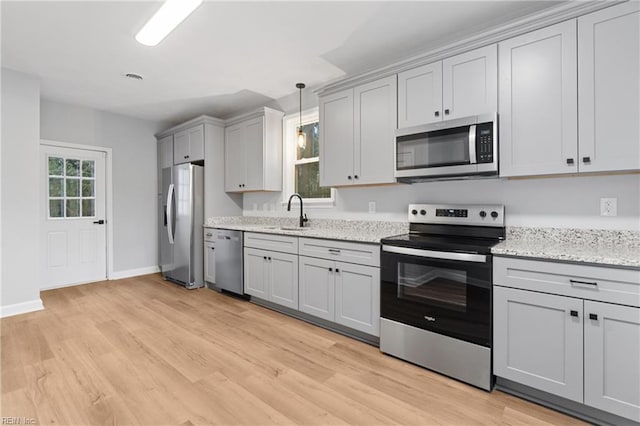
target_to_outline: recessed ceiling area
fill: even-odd
[[[279,1],[235,2],[207,1],[201,6],[157,46],[149,47],[137,43],[133,37],[160,6],[160,2],[58,1],[1,1],[2,66],[40,77],[42,98],[80,105],[146,119],[178,122],[202,114],[226,118],[294,93],[296,82],[303,81],[312,89],[343,76],[360,73],[404,59],[448,42],[454,41],[557,4],[550,1],[396,1],[360,2],[318,1],[283,2]],[[144,80],[124,78],[127,73],[141,74]]]

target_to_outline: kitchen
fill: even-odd
[[[41,241],[40,231],[31,225],[41,221],[37,206],[41,203],[39,193],[21,191],[18,198],[16,188],[8,185],[17,178],[31,188],[38,188],[41,183],[38,170],[31,170],[8,159],[17,156],[31,158],[38,164],[40,140],[63,141],[68,143],[108,147],[112,150],[113,188],[110,218],[107,207],[107,224],[114,223],[107,238],[113,254],[107,256],[112,264],[106,266],[109,279],[121,279],[157,272],[158,223],[156,188],[160,188],[157,160],[155,135],[161,135],[174,126],[200,114],[185,108],[182,118],[169,123],[132,118],[134,108],[144,109],[144,105],[133,105],[126,114],[122,108],[119,114],[103,111],[112,100],[105,93],[102,106],[81,101],[83,94],[76,92],[75,97],[63,97],[65,91],[74,87],[67,79],[65,84],[53,85],[46,80],[39,84],[38,79],[27,74],[3,69],[3,102],[15,102],[3,107],[2,188],[3,204],[2,253],[3,317],[7,306],[20,313],[38,309],[39,290],[47,287],[41,285],[38,271],[25,262],[33,258],[34,249],[23,241]],[[337,187],[328,206],[305,203],[305,211],[310,219],[309,233],[324,221],[329,226],[341,220],[403,223],[407,227],[408,205],[417,203],[460,204],[488,204],[505,206],[505,227],[618,230],[623,235],[638,230],[639,204],[639,181],[637,172],[613,168],[603,172],[582,174],[588,165],[575,154],[573,165],[563,163],[564,171],[544,169],[549,164],[538,164],[537,172],[529,168],[530,164],[509,164],[501,158],[500,167],[501,178],[437,181],[420,183],[373,186],[350,185],[344,179],[359,173],[348,173],[344,176],[331,173],[324,175]],[[285,111],[296,127],[300,116],[336,94],[368,84],[376,78],[361,79],[362,70],[345,59],[348,55],[338,49],[333,54],[332,60],[341,64],[347,75],[333,75],[319,79],[313,66],[306,65],[305,73],[288,81],[286,95],[276,103],[269,104],[273,98],[252,97],[247,103],[262,102],[227,112],[223,123],[212,119],[203,125],[210,126],[219,142],[216,146],[218,153],[211,158],[205,158],[205,182],[225,182],[224,143],[225,131],[237,124],[254,119],[255,109],[266,105],[274,110]],[[385,58],[372,58],[375,54],[369,53],[368,70],[382,70],[376,76],[382,79],[438,62],[474,49],[497,43],[501,52],[527,43],[527,35],[543,27],[550,28],[573,20],[574,29],[581,16],[597,12],[597,6],[587,4],[581,5],[550,5],[558,8],[551,12],[542,10],[537,16],[537,21],[523,19],[492,39],[478,36],[458,37],[457,41],[466,40],[467,44],[458,51],[453,48],[447,52],[414,56],[414,62],[402,62],[407,56],[395,59],[389,52]],[[258,223],[265,216],[272,218],[278,227],[297,225],[298,204],[292,205],[293,213],[286,213],[286,201],[293,192],[288,183],[273,179],[282,190],[229,192],[229,188],[219,188],[215,199],[205,196],[204,216],[207,220],[216,216],[242,216],[247,224]],[[7,41],[24,39],[27,46],[39,53],[49,61],[76,61],[69,55],[59,58],[49,58],[46,51],[36,49],[39,45],[38,37],[26,34],[19,24],[12,26],[4,21],[9,16],[25,19],[40,15],[40,5],[27,6],[22,10],[15,5],[3,6],[3,32],[8,24],[14,37],[9,39],[3,34],[3,66],[14,60],[9,68],[27,70],[30,62],[20,58]],[[501,107],[511,99],[501,90],[495,93],[501,132],[508,126],[509,112]],[[528,112],[532,117],[539,117],[546,125],[535,125],[536,131],[555,131],[546,119],[542,107]],[[544,160],[543,152],[535,152],[523,145],[521,153],[515,152],[512,158]],[[601,199],[616,199],[616,216],[601,216]],[[575,109],[562,116],[584,124],[576,115],[587,110],[575,99],[583,99],[582,95],[578,98],[573,87]],[[145,111],[164,111],[171,108],[157,96],[155,105]],[[125,81],[126,91],[142,91],[135,81]],[[294,84],[302,80],[314,88],[298,92]],[[201,25],[203,17],[196,13],[185,24]],[[359,43],[363,51],[379,53],[376,49],[365,50],[365,41],[355,36],[351,43]],[[117,12],[100,3],[102,16],[108,17]],[[504,155],[507,144],[500,132],[500,155]],[[45,314],[49,308],[45,295],[60,293],[42,292],[46,310],[33,315]],[[181,37],[178,31],[166,38],[165,43],[178,43],[172,36]],[[504,55],[500,55],[494,68],[502,70]],[[86,45],[75,54],[93,54]],[[637,145],[627,157],[638,158]],[[354,9],[344,8],[345,15],[363,11]],[[383,17],[376,15],[371,18],[373,22],[384,22]],[[46,256],[41,243],[37,251],[41,258]],[[324,137],[321,127],[329,122],[320,119],[320,138]],[[209,108],[207,115],[217,117],[215,108]],[[224,210],[214,212],[216,205],[225,205]],[[390,63],[403,65],[403,70],[393,68]],[[12,142],[12,140],[33,141],[29,144]],[[279,217],[286,217],[289,222],[277,222]],[[381,236],[405,233],[406,229]],[[564,135],[576,141],[578,135]],[[628,304],[632,302],[608,301],[612,303]],[[25,370],[17,363],[16,372]],[[437,52],[439,46],[431,46],[431,51]],[[80,301],[84,290],[77,290]],[[379,12],[393,10],[391,5]],[[203,156],[213,153],[205,148]],[[203,7],[210,7],[218,3],[207,3]],[[278,323],[277,316],[267,315]],[[145,286],[145,294],[153,295]],[[396,422],[412,422],[406,418]],[[153,9],[153,5],[146,4],[146,9]],[[146,341],[151,345],[160,345],[156,342]],[[578,39],[577,49],[583,48]],[[301,235],[296,241],[308,238]],[[82,23],[89,32],[88,23]],[[568,31],[568,37],[577,36]],[[18,289],[16,282],[24,283]],[[194,296],[184,295],[192,301]],[[330,7],[325,13],[331,16]],[[7,11],[17,14],[7,16]],[[16,373],[21,378],[26,373]],[[144,12],[137,19],[143,20]],[[529,133],[521,136],[524,141]],[[251,95],[240,93],[239,97]],[[41,22],[44,31],[48,28]],[[429,3],[419,5],[426,8]]]

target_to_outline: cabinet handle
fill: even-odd
[[[328,268],[329,272],[332,272],[333,270],[333,268]]]
[[[582,281],[570,279],[571,280],[569,280],[571,284],[586,285],[592,286],[596,286],[599,284],[596,282],[592,282]]]
[[[450,111],[449,109],[445,109],[444,113],[446,114],[444,115],[449,115]]]
[[[354,179],[358,179],[360,177],[358,175],[354,175]]]
[[[439,117],[440,113],[440,111],[435,111],[434,113],[435,117]]]
[[[567,158],[566,161],[567,165],[573,165],[574,163],[574,159],[572,158]]]
[[[338,249],[334,249],[330,248],[329,250],[328,248],[328,252],[331,254],[340,254],[341,251]]]
[[[348,177],[348,180],[351,180],[352,178],[352,177],[350,174]]]
[[[183,159],[187,159],[190,157],[187,155],[183,157],[185,158]]]
[[[578,317],[578,311],[574,310],[571,310],[570,313],[571,316],[574,317]]]
[[[242,184],[243,189],[245,186],[245,184]]]
[[[584,163],[590,163],[590,161],[591,161],[589,156],[585,156],[587,157],[583,157],[583,159],[582,159]]]
[[[596,314],[591,313],[590,315],[589,313],[589,319],[592,320],[598,320],[598,315]]]
[[[339,273],[340,271],[337,267],[335,271],[337,273]]]
[[[238,187],[242,187],[241,183],[240,185],[239,183]]]
[[[267,256],[263,256],[263,259],[266,260],[267,260]]]
[[[270,257],[266,258],[270,261],[273,259]]]
[[[211,250],[215,250],[215,247],[211,247]]]

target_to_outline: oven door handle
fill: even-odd
[[[445,252],[428,250],[382,245],[382,250],[386,252],[409,255],[430,258],[440,259],[461,261],[481,263],[486,263],[487,259],[487,255],[473,254],[467,253]]]

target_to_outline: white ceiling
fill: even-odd
[[[177,122],[205,113],[222,118],[257,107],[295,92],[295,83],[301,81],[316,87],[347,74],[356,74],[409,57],[443,43],[453,41],[556,4],[549,1],[382,1],[371,2],[305,1],[292,2],[274,1],[207,1],[156,47],[143,46],[134,41],[134,35],[159,6],[160,2],[102,1],[3,1],[1,5],[2,66],[40,77],[42,97],[147,119]],[[122,77],[126,72],[144,75],[143,82]]]

